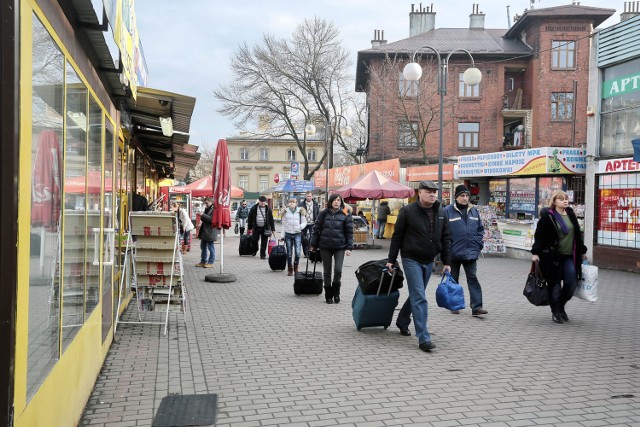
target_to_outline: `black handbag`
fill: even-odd
[[[236,223],[234,229],[234,233],[237,234],[239,233],[239,225],[240,224]]]
[[[541,272],[538,261],[533,261],[531,267],[530,273],[528,275],[525,286],[522,294],[528,299],[530,303],[536,306],[544,306],[549,305],[550,301],[549,294],[548,285]]]

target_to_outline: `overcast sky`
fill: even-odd
[[[384,30],[385,40],[392,42],[409,37],[409,16],[412,1],[398,0],[247,0],[236,2],[225,0],[135,0],[135,9],[138,27],[149,72],[149,87],[195,97],[196,102],[191,124],[190,144],[214,146],[218,139],[238,134],[231,120],[216,112],[218,105],[211,92],[221,84],[227,84],[230,79],[229,62],[239,44],[245,42],[251,47],[261,40],[263,34],[268,33],[284,38],[289,36],[304,19],[316,16],[333,22],[339,30],[345,48],[350,52],[353,59],[353,75],[358,51],[370,48],[374,29]],[[531,6],[530,0],[448,0],[422,3],[423,7],[433,6],[436,16],[436,27],[462,28],[467,27],[473,3],[479,4],[479,11],[486,13],[485,28],[507,28],[507,4],[511,19]],[[588,0],[581,5],[617,9],[616,14],[598,28],[603,28],[618,22],[625,1]],[[540,8],[571,4],[571,0],[535,0],[534,8]],[[415,2],[416,10],[421,3]]]

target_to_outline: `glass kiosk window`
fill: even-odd
[[[510,219],[523,220],[533,220],[536,208],[536,177],[532,178],[525,178],[509,179],[509,191],[508,216]]]
[[[490,181],[489,186],[489,205],[496,208],[496,213],[497,217],[505,217],[506,207],[507,186],[507,182],[506,178],[501,180],[494,180]]]

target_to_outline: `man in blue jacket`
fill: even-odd
[[[450,247],[451,255],[451,275],[458,282],[461,265],[464,269],[470,296],[470,305],[473,317],[489,313],[483,307],[482,290],[477,277],[477,261],[483,248],[484,228],[478,210],[469,203],[470,192],[465,185],[458,185],[455,190],[454,203],[447,206],[444,211],[449,221],[449,228],[451,243]],[[453,310],[452,314],[459,314],[459,310]]]

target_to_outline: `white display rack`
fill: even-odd
[[[131,291],[135,294],[138,313],[138,321],[120,321],[118,314],[114,330],[114,335],[118,324],[155,324],[164,325],[164,336],[167,332],[169,312],[185,312],[187,307],[186,288],[183,279],[183,271],[182,258],[179,248],[179,235],[176,216],[171,212],[144,211],[146,212],[130,212],[129,219],[129,230],[126,247],[124,264],[120,287],[117,312],[119,315],[122,301],[126,295],[123,291],[126,277]],[[163,320],[147,320],[147,316],[152,312],[158,312],[163,314]]]
[[[498,227],[496,208],[495,206],[476,206],[479,212],[484,228],[484,246],[482,252],[481,252],[483,256],[489,254],[506,254],[506,246],[501,232]]]

